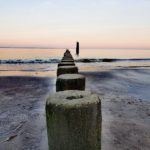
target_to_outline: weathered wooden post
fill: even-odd
[[[79,42],[77,42],[76,45],[76,54],[79,55]]]
[[[61,66],[63,67],[58,67],[57,72],[57,76],[64,74],[77,74],[78,72],[78,68],[75,66]]]
[[[69,50],[67,49],[65,53],[64,52],[64,56],[72,57],[72,56]]]
[[[73,62],[60,62],[58,65],[58,67],[63,66],[75,66],[75,63]]]
[[[65,56],[61,59],[64,60],[74,60],[73,57],[69,56]]]
[[[90,92],[80,91],[72,90],[74,91],[69,91],[57,92],[56,94],[52,95],[47,99],[46,108],[46,112],[47,126],[48,136],[49,150],[100,150],[101,148],[101,101],[97,95],[95,94],[91,94]]]
[[[58,77],[56,83],[56,89],[57,93],[58,91],[73,90],[85,90],[85,77],[83,75],[77,74],[64,74],[59,76]]]
[[[74,60],[70,59],[62,59],[61,62],[74,62]]]

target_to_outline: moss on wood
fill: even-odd
[[[65,91],[63,92],[59,92],[49,97],[47,101],[46,108],[46,113],[48,130],[48,134],[49,150],[100,150],[101,148],[101,102],[98,96],[89,92],[81,91]],[[68,97],[73,97],[69,100]]]

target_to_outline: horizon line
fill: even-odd
[[[41,46],[0,46],[0,48],[18,48],[33,49],[75,49],[75,47],[69,47],[71,48],[63,47],[55,47]],[[107,47],[92,47],[94,48],[90,47],[83,47],[79,49],[140,49],[138,50],[142,49],[146,50],[150,50],[150,48],[143,48],[129,47],[123,47],[125,48],[117,47],[111,47],[113,48]]]

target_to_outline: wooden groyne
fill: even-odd
[[[69,50],[66,50],[63,57],[61,61],[58,65],[57,73],[56,90],[57,92],[54,94],[49,96],[46,103],[46,110],[47,130],[48,136],[49,150],[101,150],[101,118],[102,120],[101,113],[101,101],[98,95],[85,90],[85,84],[86,80],[84,76],[78,73],[78,69],[71,54]]]

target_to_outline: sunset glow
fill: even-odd
[[[21,46],[26,47],[31,46],[40,47],[61,48],[65,48],[67,47],[72,48],[77,40],[80,41],[82,48],[146,48],[150,48],[150,21],[149,17],[150,11],[150,1],[146,0],[118,0],[92,0],[94,1],[86,0],[77,1],[69,0],[62,1],[50,0],[28,0],[24,1],[14,0],[13,1],[7,0],[0,0],[0,46]]]

